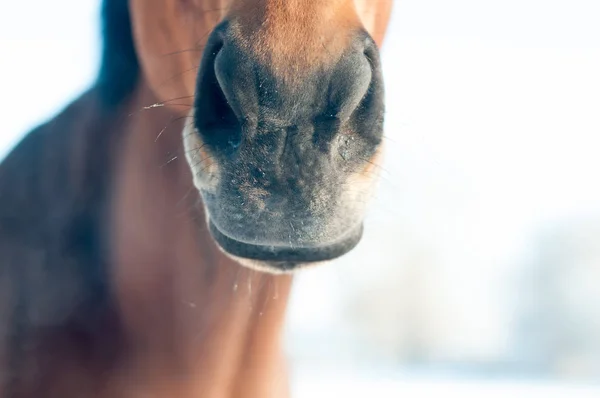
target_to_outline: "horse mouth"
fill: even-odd
[[[356,247],[362,238],[363,230],[362,223],[337,241],[321,246],[303,247],[291,246],[277,246],[253,244],[240,241],[223,233],[210,219],[208,223],[210,232],[220,249],[243,265],[269,272],[285,273],[338,258],[346,254]]]

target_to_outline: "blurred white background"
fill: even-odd
[[[337,263],[300,274],[292,301],[287,334],[297,398],[349,394],[383,396],[433,397],[455,393],[463,397],[600,397],[600,22],[600,3],[596,0],[397,0],[383,55],[388,101],[386,137],[387,157],[378,191],[360,247]],[[27,0],[0,2],[0,157],[28,130],[53,114],[93,82],[99,58],[98,0]]]

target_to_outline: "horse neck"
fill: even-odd
[[[224,255],[214,244],[208,232],[196,189],[192,185],[192,177],[183,155],[181,132],[186,119],[181,119],[171,110],[161,107],[141,109],[157,101],[142,84],[133,97],[126,111],[129,115],[121,133],[111,209],[111,237],[114,250],[112,275],[117,305],[123,321],[127,344],[130,350],[126,372],[152,390],[154,397],[160,383],[170,390],[168,396],[188,396],[193,391],[202,391],[201,397],[285,397],[284,366],[280,348],[281,334],[292,277],[269,275],[243,268]],[[180,392],[173,395],[174,387]]]

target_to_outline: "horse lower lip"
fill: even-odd
[[[296,263],[301,263],[318,262],[331,260],[346,254],[358,244],[362,236],[363,228],[362,224],[340,241],[325,246],[315,247],[268,246],[264,245],[257,245],[241,242],[224,234],[216,227],[212,221],[209,221],[209,229],[214,239],[221,248],[232,255],[253,260]]]

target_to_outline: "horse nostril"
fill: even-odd
[[[344,62],[340,64],[336,73],[336,79],[332,80],[330,102],[338,107],[338,117],[342,120],[347,120],[355,111],[367,93],[372,80],[372,76],[373,72],[369,60],[361,53],[357,53],[350,57],[346,57]]]
[[[377,88],[380,82],[379,54],[376,46],[368,36],[365,40],[364,35],[359,35],[351,47],[340,60],[333,70],[329,86],[329,114],[334,115],[339,119],[344,122],[351,118],[364,107],[369,105],[369,97]]]
[[[369,35],[363,40],[358,41],[354,57],[342,64],[340,68],[342,75],[354,77],[346,96],[346,105],[344,109],[344,117],[352,119],[355,129],[360,130],[362,137],[379,142],[382,134],[381,130],[384,114],[384,83],[381,69],[379,48]]]
[[[241,132],[240,115],[236,110],[229,94],[226,90],[227,85],[221,82],[224,78],[222,70],[218,66],[222,59],[224,45],[221,36],[221,29],[216,29],[208,40],[203,56],[197,80],[197,92],[202,94],[196,96],[194,105],[195,111],[194,123],[197,130],[202,135],[204,143],[227,152],[236,149],[241,139]]]

